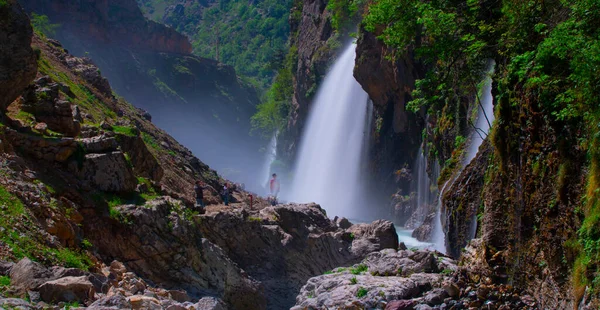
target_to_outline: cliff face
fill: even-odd
[[[0,15],[2,18],[0,26],[3,30],[0,34],[0,39],[3,43],[0,47],[0,80],[0,87],[5,95],[0,100],[0,109],[4,110],[25,88],[35,76],[37,68],[35,55],[30,46],[31,38],[33,32],[24,11],[11,0],[0,7]]]
[[[104,44],[116,44],[133,49],[182,54],[191,54],[192,46],[187,38],[172,29],[145,19],[134,0],[120,1],[107,0],[99,1],[46,1],[22,0],[20,2],[28,13],[32,12],[47,15],[53,23],[61,24],[62,31],[87,40]]]
[[[411,93],[414,88],[415,80],[423,77],[423,67],[409,54],[398,57],[393,61],[388,59],[394,52],[392,48],[387,47],[377,38],[377,34],[371,33],[362,29],[357,44],[357,59],[354,73],[355,77],[369,95],[374,104],[374,138],[370,151],[370,160],[371,174],[373,187],[371,191],[377,191],[378,196],[389,197],[395,192],[399,195],[405,196],[410,195],[410,178],[398,178],[399,172],[404,169],[410,173],[414,168],[418,150],[421,143],[421,134],[425,124],[424,114],[416,114],[406,110],[406,103],[411,100]]]
[[[330,14],[326,9],[327,1],[321,0],[309,0],[295,4],[290,19],[292,38],[291,49],[297,50],[297,63],[293,78],[293,86],[294,90],[291,105],[291,109],[285,134],[280,139],[279,148],[284,159],[293,162],[296,150],[313,98],[317,91],[319,85],[327,71],[339,46],[339,38],[335,37],[330,18]]]
[[[135,1],[87,1],[81,2],[24,0],[23,4],[31,11],[48,15],[51,23],[60,23],[55,36],[74,55],[91,57],[109,80],[115,91],[136,106],[148,111],[156,124],[177,138],[210,165],[226,173],[237,181],[251,185],[256,182],[253,176],[257,174],[262,160],[259,150],[265,142],[258,137],[250,136],[250,118],[254,113],[259,100],[255,90],[242,82],[232,68],[212,60],[196,57],[190,54],[191,46],[186,37],[163,25],[145,20]],[[235,154],[230,151],[234,146],[238,150]]]

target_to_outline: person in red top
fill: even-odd
[[[272,205],[275,205],[277,202],[277,197],[280,190],[280,185],[278,180],[277,179],[277,174],[274,173],[269,183],[271,198],[272,196]]]

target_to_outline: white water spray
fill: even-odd
[[[273,136],[267,148],[265,155],[265,161],[258,181],[264,191],[264,194],[267,195],[269,194],[268,184],[271,174],[272,170],[272,166],[277,156],[277,143],[278,131]]]
[[[364,136],[367,131],[367,104],[368,96],[354,78],[353,73],[355,61],[355,45],[351,44],[342,54],[324,80],[314,101],[302,138],[297,164],[295,168],[293,183],[289,200],[299,202],[315,202],[320,204],[332,215],[351,217],[357,214],[357,199],[362,189],[360,183],[360,161],[363,154]]]

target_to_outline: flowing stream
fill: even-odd
[[[358,199],[361,195],[362,189],[360,180],[361,168],[361,160],[365,143],[365,135],[370,131],[367,127],[369,120],[367,116],[368,106],[368,96],[354,78],[353,73],[355,62],[355,44],[351,44],[344,51],[328,73],[315,98],[305,127],[300,145],[297,162],[294,170],[292,186],[289,195],[288,200],[299,202],[317,202],[331,215],[350,217],[356,216],[359,206]]]

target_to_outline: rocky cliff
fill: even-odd
[[[293,94],[291,100],[291,107],[286,130],[279,140],[283,142],[278,144],[283,159],[288,161],[293,162],[303,128],[314,96],[336,53],[343,43],[340,35],[335,32],[331,24],[330,14],[327,10],[327,1],[321,0],[310,0],[295,3],[290,16],[291,34],[291,50],[297,52],[297,58],[293,70]]]
[[[13,57],[20,57],[33,49],[38,56],[33,64],[38,76],[12,68],[9,76],[28,84],[3,112],[3,121],[0,127],[0,202],[3,214],[0,225],[0,307],[26,309],[82,306],[92,309],[276,309],[292,307],[295,296],[308,279],[339,266],[349,266],[358,262],[371,252],[398,248],[398,240],[393,223],[385,221],[353,225],[344,219],[330,220],[318,205],[287,205],[271,206],[237,187],[232,188],[230,207],[222,205],[218,189],[228,182],[220,177],[171,137],[152,123],[147,113],[114,96],[109,84],[90,59],[74,57],[58,41],[34,35],[13,45]],[[198,178],[206,182],[205,201],[208,205],[207,212],[201,215],[194,206],[193,184]],[[16,20],[31,34],[27,18],[15,2],[9,2],[7,15]],[[8,94],[14,90],[1,83],[0,94]]]
[[[108,79],[115,92],[136,106],[149,112],[154,123],[171,134],[212,166],[226,172],[237,181],[249,184],[256,182],[251,176],[256,174],[262,160],[259,150],[266,142],[255,136],[250,136],[250,118],[254,113],[259,100],[255,89],[242,82],[233,68],[213,60],[191,56],[191,45],[186,37],[163,25],[146,20],[134,0],[126,1],[85,2],[21,0],[28,12],[48,15],[50,23],[60,24],[54,35],[72,55],[91,58]],[[191,135],[190,132],[202,132],[206,134]],[[234,145],[238,152],[230,152]]]

